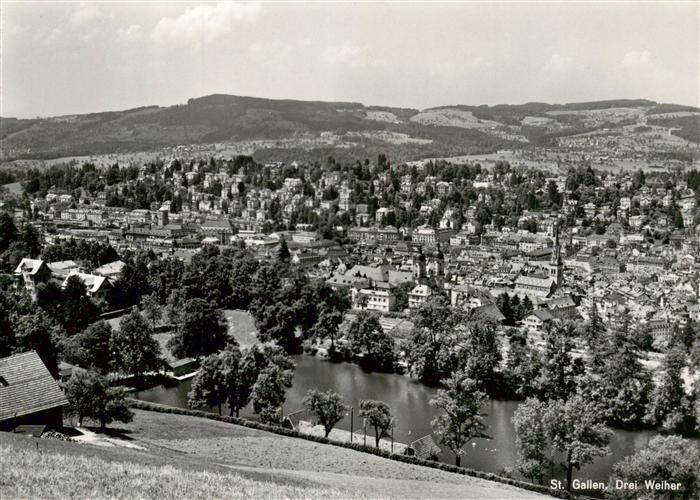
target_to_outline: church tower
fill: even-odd
[[[561,255],[561,247],[559,237],[559,225],[557,221],[555,228],[555,243],[549,266],[549,277],[554,278],[557,288],[561,288],[563,281],[563,261]]]

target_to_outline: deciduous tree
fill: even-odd
[[[156,294],[152,292],[151,294],[144,296],[141,301],[141,308],[145,317],[151,324],[152,330],[155,330],[156,324],[162,317],[162,312],[161,305]]]
[[[220,416],[222,412],[222,405],[226,399],[224,373],[221,364],[221,358],[216,354],[211,354],[202,361],[199,369],[193,380],[191,390],[188,394],[188,405],[195,408],[208,407],[217,407]]]
[[[361,361],[361,365],[368,369],[379,371],[391,371],[393,367],[394,357],[394,340],[384,331],[379,322],[378,316],[361,310],[349,326],[349,337],[351,348],[355,354],[363,354]]]
[[[688,440],[675,436],[659,436],[655,437],[643,448],[634,454],[625,458],[614,466],[610,482],[609,497],[618,500],[631,500],[639,498],[640,490],[644,492],[644,498],[655,499],[689,499],[697,498],[699,493],[698,472],[700,468],[700,452],[695,444]],[[681,486],[678,491],[656,490],[646,485],[662,484],[665,482],[672,484],[677,483]],[[617,480],[627,483],[638,483],[639,490],[615,488]]]
[[[388,431],[393,427],[394,420],[388,405],[382,401],[370,400],[361,400],[359,416],[365,418],[370,425],[374,429],[375,435],[375,445],[378,449],[381,438],[387,436]]]
[[[484,432],[487,428],[485,416],[481,411],[487,400],[486,394],[480,391],[478,382],[467,377],[464,372],[459,371],[443,381],[444,389],[439,389],[435,397],[430,401],[431,405],[441,409],[445,413],[435,418],[431,423],[442,444],[446,446],[456,455],[456,466],[460,466],[461,456],[465,453],[464,446],[475,438],[491,438]]]
[[[253,386],[251,397],[254,412],[258,414],[265,423],[280,424],[280,409],[285,400],[286,391],[292,384],[292,374],[288,371],[275,364],[270,364],[261,372]]]
[[[308,391],[307,395],[303,401],[303,404],[308,412],[312,415],[312,421],[313,425],[321,424],[324,428],[324,434],[327,438],[334,426],[343,418],[348,408],[339,394],[333,391],[322,392],[314,389]]]
[[[197,358],[217,352],[224,348],[228,340],[226,324],[220,309],[202,299],[196,298],[185,301],[176,328],[175,334],[167,344],[174,355],[182,358],[187,357]]]
[[[114,421],[129,422],[134,418],[126,402],[123,388],[110,388],[106,378],[94,372],[77,368],[66,385],[66,393],[69,403],[69,411],[78,417],[81,426],[84,418],[91,418],[100,422],[100,426],[103,430],[106,425]]]
[[[114,366],[123,373],[139,377],[147,371],[158,371],[162,365],[162,361],[160,357],[160,346],[154,338],[150,327],[142,315],[138,311],[134,311],[121,320],[119,328],[113,332],[110,342],[110,347],[114,355]]]
[[[547,430],[545,424],[546,405],[536,399],[529,399],[517,407],[512,419],[516,435],[517,460],[516,467],[518,471],[534,483],[543,484],[545,475],[550,465],[548,450]]]
[[[63,358],[68,362],[84,368],[92,368],[102,374],[108,373],[112,365],[112,360],[113,356],[110,347],[110,340],[113,332],[111,326],[104,321],[100,321],[89,326],[84,330],[73,336],[62,340],[60,346]]]
[[[551,400],[545,414],[546,427],[553,450],[562,454],[564,461],[560,464],[566,472],[567,491],[571,491],[572,485],[572,477],[574,469],[579,470],[582,466],[593,462],[596,457],[605,455],[609,453],[608,445],[611,435],[610,431],[603,425],[596,412],[590,411],[589,403],[580,396],[576,395],[566,401],[560,400]]]

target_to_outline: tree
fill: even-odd
[[[454,334],[466,319],[463,309],[452,307],[446,297],[439,295],[432,296],[416,310],[413,319],[414,326],[406,350],[408,362],[414,375],[428,385],[437,385],[457,369],[458,364],[457,349],[458,337]]]
[[[14,340],[13,353],[19,353],[35,350],[51,374],[56,378],[58,375],[58,350],[57,346],[59,342],[65,335],[64,330],[51,319],[47,314],[42,311],[38,311],[31,314],[24,315],[18,318],[13,328]]]
[[[42,248],[41,239],[41,235],[34,225],[27,223],[25,223],[19,233],[18,238],[21,242],[26,254],[27,255],[32,258],[38,257]]]
[[[300,340],[296,335],[296,327],[298,319],[293,308],[288,305],[288,302],[281,300],[268,304],[262,304],[255,308],[254,313],[255,325],[259,332],[258,336],[261,341],[266,342],[272,341],[284,349],[289,353],[296,353],[300,351]]]
[[[318,318],[311,330],[312,337],[322,339],[328,338],[331,342],[330,350],[331,354],[335,352],[335,340],[337,337],[339,332],[339,328],[343,320],[343,314],[336,308],[324,304],[321,308]]]
[[[166,302],[166,310],[168,323],[174,325],[179,325],[181,322],[184,304],[187,299],[184,290],[180,288],[172,290],[168,296]]]
[[[496,373],[502,359],[500,346],[494,325],[489,322],[472,321],[468,324],[457,328],[457,333],[459,349],[458,358],[458,365],[466,377],[475,380],[481,388],[489,389],[496,385],[497,374]]]
[[[430,401],[431,405],[443,410],[444,414],[435,418],[431,423],[442,444],[446,446],[456,455],[456,466],[460,466],[461,456],[465,453],[464,446],[474,438],[491,438],[483,432],[488,428],[485,419],[485,414],[481,413],[481,409],[487,401],[487,395],[480,391],[477,381],[469,378],[463,372],[458,371],[449,378],[443,381],[444,389],[439,389],[436,396]]]
[[[590,349],[596,349],[599,341],[602,340],[606,332],[606,328],[599,314],[595,301],[593,301],[589,313],[589,319],[585,326],[583,336]]]
[[[602,456],[609,453],[608,445],[611,435],[610,431],[602,424],[596,412],[591,412],[587,401],[577,394],[566,401],[560,400],[554,400],[550,402],[545,413],[545,423],[551,444],[553,450],[562,454],[565,462],[560,463],[566,473],[567,491],[571,491],[573,470],[579,470],[582,466],[592,462],[598,456]]]
[[[498,296],[496,300],[496,304],[498,308],[505,318],[504,323],[505,325],[512,326],[515,324],[515,314],[511,305],[511,301],[509,295],[504,292]]]
[[[144,296],[141,301],[141,308],[146,319],[150,321],[152,329],[155,330],[156,324],[162,317],[162,312],[160,303],[156,294],[152,292],[151,294]]]
[[[635,490],[615,488],[616,481],[623,481],[627,483],[637,482],[644,493],[644,498],[655,499],[673,498],[678,499],[688,499],[697,498],[698,492],[698,470],[700,470],[700,452],[695,444],[688,440],[675,436],[659,436],[654,437],[646,446],[632,455],[615,464],[610,482],[610,497],[617,500],[631,500],[639,498],[640,490]],[[664,481],[671,483],[680,483],[680,491],[657,491],[653,489],[653,484],[663,484]]]
[[[333,391],[322,392],[315,389],[308,391],[307,396],[303,399],[303,404],[308,412],[312,415],[312,421],[313,425],[321,424],[324,428],[325,437],[327,438],[333,428],[344,416],[348,408],[344,403],[342,397],[337,393]]]
[[[572,353],[574,346],[570,333],[565,326],[556,325],[547,333],[544,353],[542,357],[543,365],[539,376],[535,382],[535,386],[540,394],[540,398],[544,400],[555,399],[567,400],[575,391],[577,386],[577,378],[585,372],[582,360],[573,358]]]
[[[290,259],[290,254],[288,246],[285,239],[283,237],[280,242],[280,245],[278,251],[278,258],[280,262],[288,263]]]
[[[529,399],[517,408],[512,419],[516,434],[517,461],[516,466],[518,471],[534,483],[543,484],[545,474],[550,464],[547,452],[548,447],[547,434],[544,418],[547,406],[536,399]]]
[[[378,371],[390,371],[393,369],[394,355],[394,340],[384,331],[379,322],[378,316],[361,310],[349,326],[349,337],[351,349],[357,354],[363,354],[360,364],[365,368]]]
[[[273,424],[277,424],[281,423],[280,415],[281,413],[281,407],[285,400],[286,391],[292,384],[292,374],[276,364],[272,363],[265,368],[260,374],[253,387],[251,398],[254,412],[259,414],[263,422]]]
[[[110,347],[114,355],[114,367],[125,374],[130,374],[138,377],[148,371],[158,371],[162,365],[160,357],[160,347],[158,343],[153,337],[150,327],[144,318],[138,311],[135,310],[121,320],[119,328],[113,332],[110,342]]]
[[[257,261],[247,252],[243,251],[241,255],[233,261],[229,275],[231,290],[231,295],[229,298],[231,308],[247,309],[252,299],[251,293],[253,278],[259,266]]]
[[[688,352],[691,349],[695,340],[696,336],[693,326],[692,322],[689,318],[683,327],[678,330],[674,337],[673,341],[673,345],[683,346]]]
[[[639,360],[640,354],[635,333],[630,328],[630,319],[628,313],[623,313],[619,326],[613,328],[607,337],[599,338],[597,343],[603,345],[597,349],[601,355],[599,361],[582,381],[581,391],[591,404],[591,409],[598,412],[608,424],[618,426],[633,426],[639,424],[644,416],[652,383],[650,374]]]
[[[17,238],[17,229],[12,218],[9,213],[3,211],[0,215],[0,254],[6,251],[9,247]]]
[[[62,340],[60,346],[63,358],[68,362],[84,368],[92,368],[102,374],[108,373],[112,364],[112,353],[110,349],[110,339],[113,332],[111,326],[104,321],[100,321],[89,326],[84,330],[73,336]]]
[[[88,371],[77,368],[66,385],[66,393],[69,403],[69,413],[78,416],[80,426],[85,418],[91,418],[99,421],[102,429],[108,424],[114,421],[129,422],[134,418],[126,402],[123,388],[110,388],[106,378],[92,371]]]
[[[210,303],[200,298],[195,298],[186,301],[183,306],[176,329],[175,334],[168,342],[168,346],[175,356],[182,358],[187,357],[197,358],[217,352],[224,348],[228,340],[226,323],[220,310]]]
[[[63,307],[65,300],[63,292],[59,284],[52,281],[45,283],[40,283],[36,289],[36,304],[50,316],[63,325],[64,312]]]
[[[245,373],[246,367],[243,363],[243,359],[242,354],[237,344],[229,343],[226,348],[218,354],[220,361],[220,368],[222,372],[224,394],[230,410],[230,415],[238,417],[241,409],[245,407],[248,403],[252,389],[252,383],[248,381],[251,377]]]
[[[148,280],[149,273],[148,268],[149,261],[146,254],[142,253],[137,255],[130,255],[124,258],[124,266],[116,283],[113,298],[113,305],[121,307],[125,307],[138,304],[143,296],[150,293],[150,286]]]
[[[63,295],[61,307],[62,311],[62,323],[68,332],[70,334],[81,330],[98,318],[98,309],[88,296],[86,286],[82,279],[77,275],[70,275],[67,279],[63,291]]]
[[[221,365],[221,360],[218,355],[213,354],[204,358],[196,375],[193,380],[191,390],[188,394],[188,405],[195,408],[208,407],[218,407],[218,412],[221,416],[222,404],[226,401],[224,374]]]
[[[378,449],[381,438],[387,435],[388,431],[392,428],[394,419],[391,414],[389,406],[384,402],[373,400],[361,400],[359,416],[365,418],[370,425],[374,428],[375,436],[375,445]]]
[[[401,311],[405,310],[408,306],[409,302],[409,294],[415,285],[411,282],[407,282],[399,284],[394,290],[395,302],[395,306],[394,306],[397,311]]]
[[[527,317],[533,310],[534,307],[530,298],[526,295],[522,302],[520,307],[521,311],[520,315],[523,318]]]
[[[520,398],[534,396],[536,392],[533,383],[539,377],[542,365],[542,362],[539,351],[535,348],[528,345],[527,340],[527,333],[520,331],[516,331],[509,339],[507,359],[505,370],[505,377],[510,392]]]
[[[685,363],[685,352],[680,348],[674,348],[667,353],[658,382],[652,391],[645,419],[650,424],[663,426],[665,431],[690,436],[694,434],[697,422],[693,399],[686,394],[681,374]]]
[[[11,355],[15,346],[15,334],[10,317],[10,301],[2,290],[0,290],[0,359]]]

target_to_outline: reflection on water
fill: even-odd
[[[332,389],[343,396],[347,404],[355,407],[354,429],[360,440],[362,435],[362,422],[358,415],[359,400],[364,399],[374,399],[387,402],[396,418],[394,441],[408,443],[431,432],[430,422],[439,412],[428,404],[436,391],[404,376],[389,374],[367,373],[356,365],[347,363],[334,364],[306,355],[294,356],[296,367],[292,388],[288,390],[284,410],[285,414],[301,409],[301,403],[308,390],[315,388],[322,390]],[[516,455],[514,430],[511,418],[519,403],[514,401],[491,401],[487,409],[488,433],[493,439],[476,439],[472,445],[468,445],[467,452],[462,458],[462,466],[495,473],[514,466]],[[610,445],[611,454],[574,473],[575,477],[603,481],[607,479],[613,464],[644,446],[655,434],[650,431],[626,431],[616,430]],[[148,401],[179,407],[187,407],[187,395],[191,385],[191,379],[169,388],[159,387],[136,393],[136,397]],[[441,460],[454,464],[454,456],[448,451],[442,451]],[[339,428],[350,430],[350,414],[338,424]],[[247,408],[241,412],[241,416],[253,416],[251,409]]]

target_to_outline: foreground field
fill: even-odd
[[[186,470],[169,465],[153,466],[121,462],[109,462],[100,458],[47,453],[15,446],[0,446],[0,490],[3,498],[145,498],[265,498],[276,499],[300,497],[307,498],[348,498],[348,493],[326,488],[314,488],[273,483],[268,481],[248,479],[239,474]]]
[[[330,498],[445,498],[514,499],[547,498],[542,495],[499,483],[394,461],[348,449],[311,442],[206,419],[136,410],[134,421],[111,432],[112,439],[101,446],[30,438],[0,433],[0,498],[33,497],[49,498],[66,497],[82,498],[185,497],[192,498],[242,496],[257,498],[317,498],[321,495]],[[126,441],[132,447],[113,446],[120,439]],[[175,477],[182,483],[174,489],[164,483],[173,483]]]

